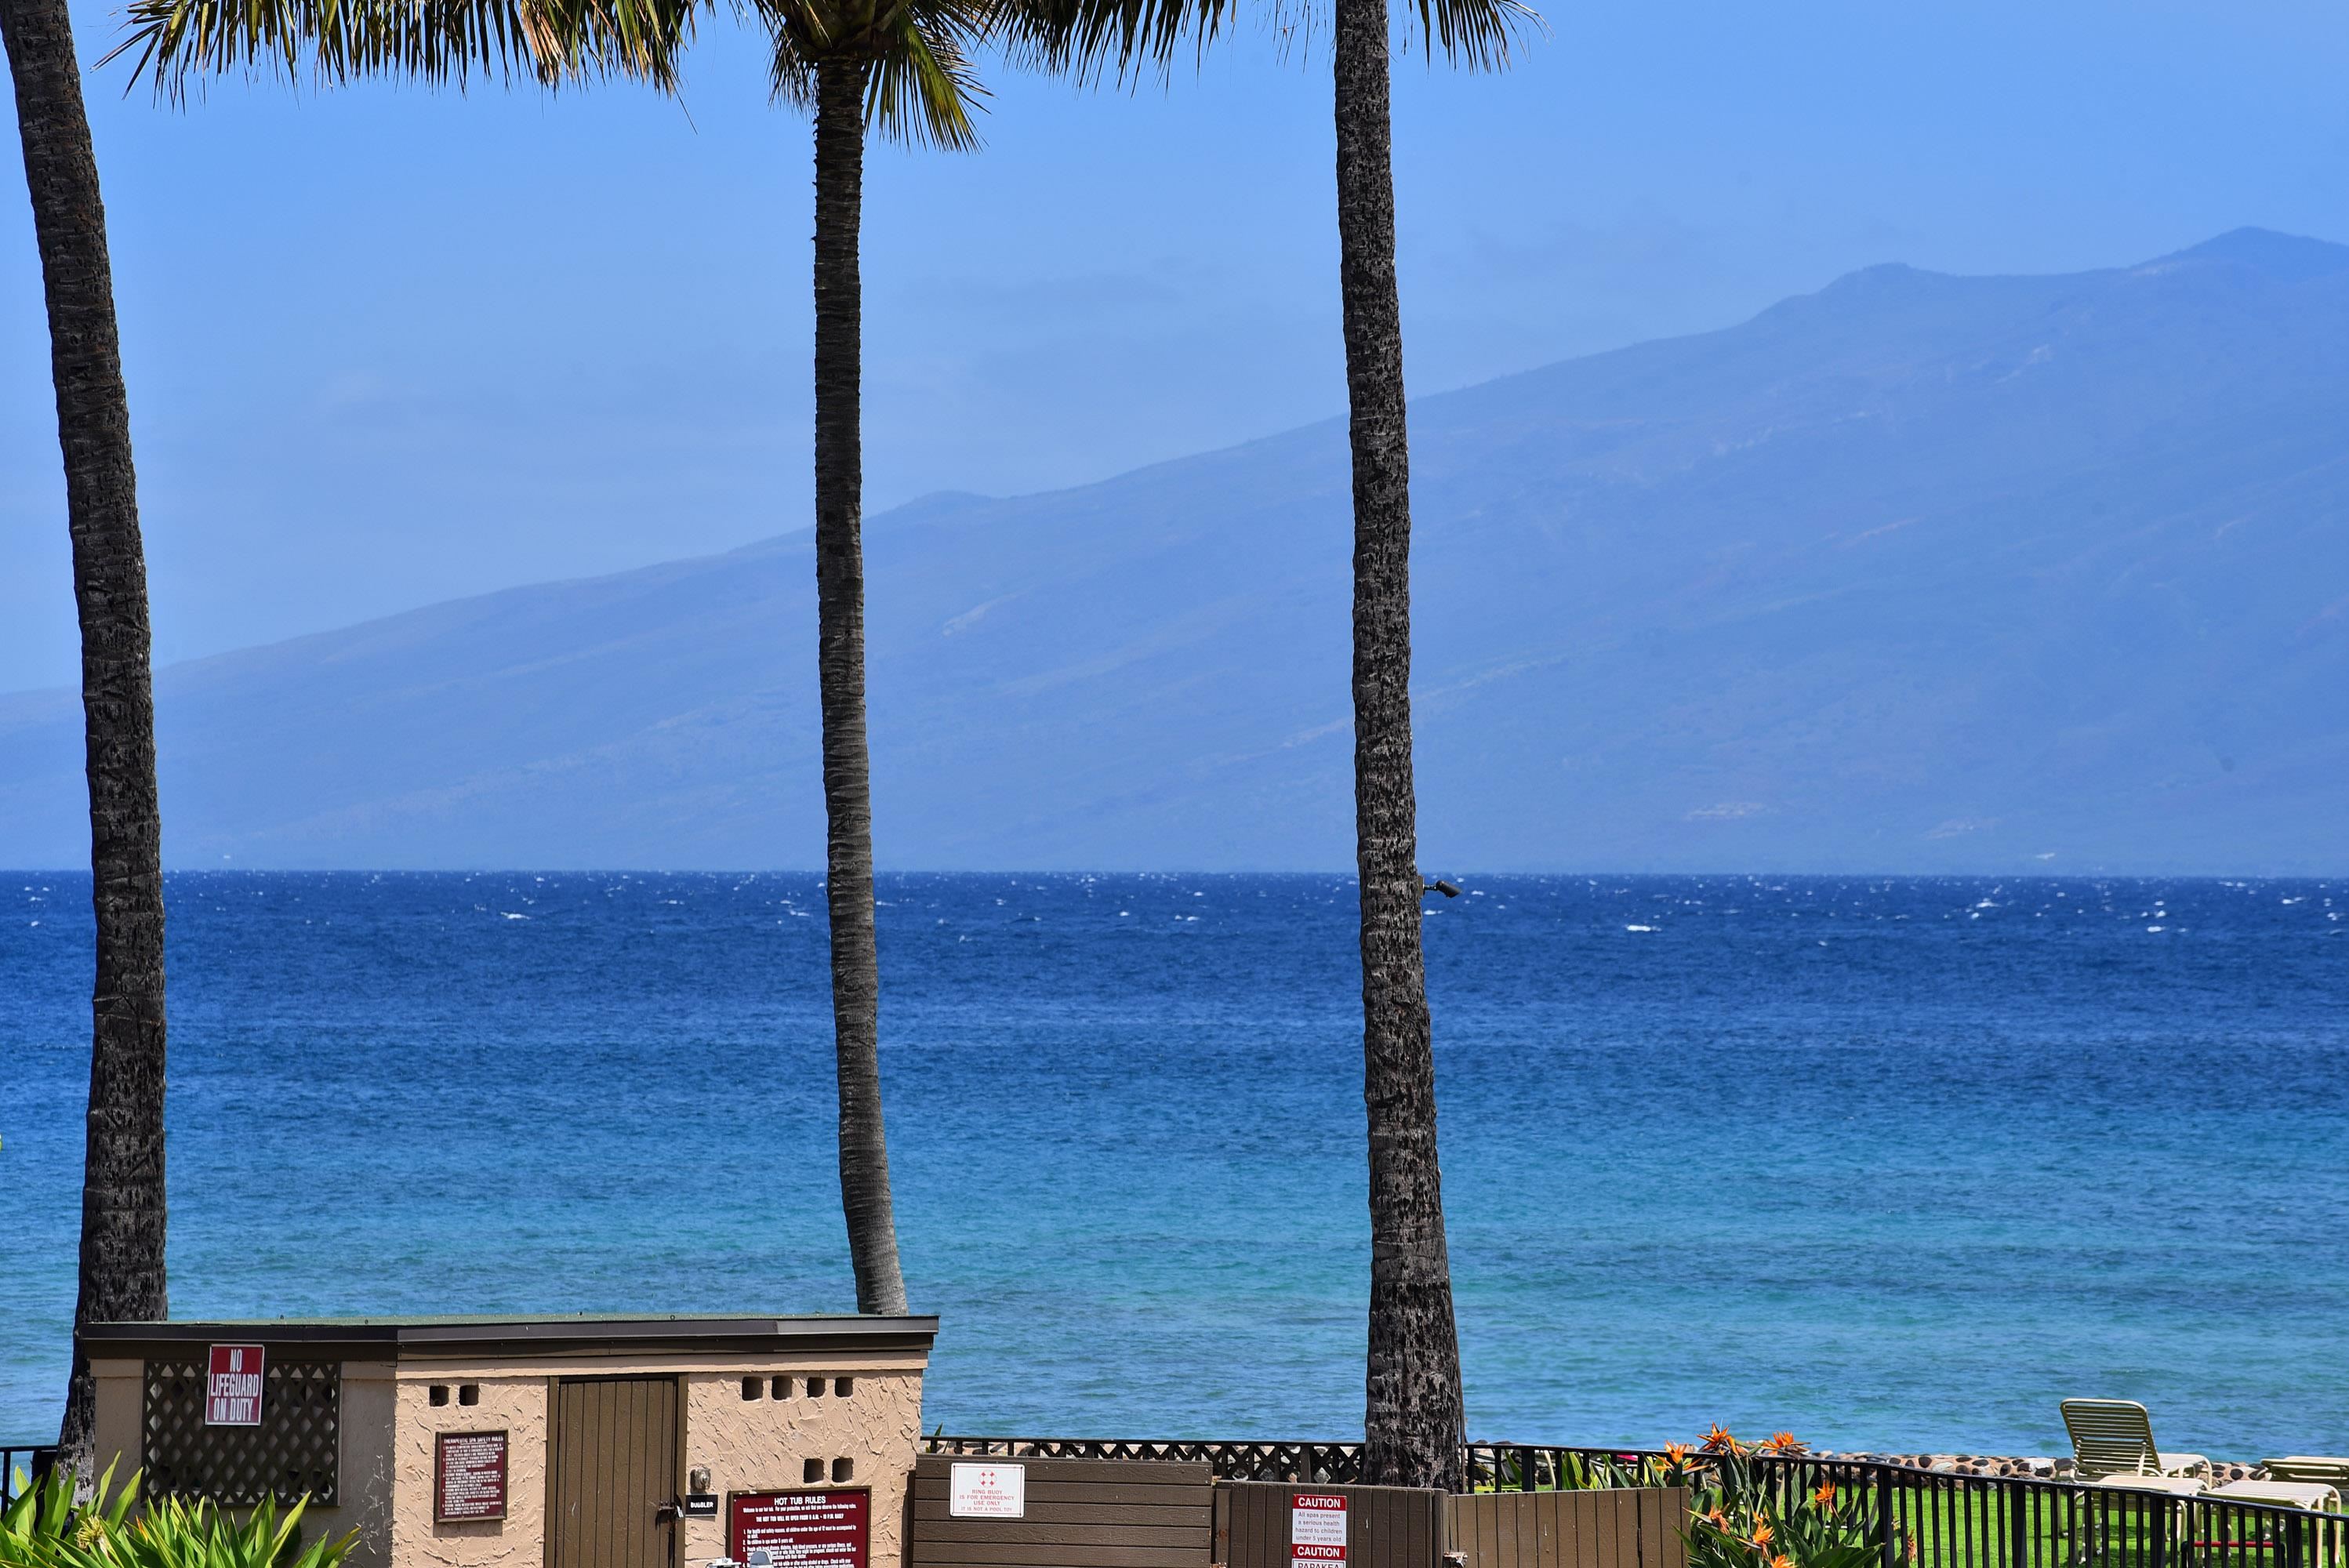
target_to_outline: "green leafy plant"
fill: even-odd
[[[274,1501],[265,1501],[240,1520],[209,1501],[161,1498],[131,1514],[140,1482],[136,1474],[116,1492],[110,1466],[97,1486],[95,1503],[77,1505],[73,1475],[60,1467],[38,1487],[28,1487],[0,1516],[0,1568],[337,1568],[355,1544],[357,1532],[301,1545],[298,1533],[306,1497],[281,1513]]]
[[[99,1549],[122,1526],[138,1488],[139,1477],[134,1475],[118,1492],[112,1488],[113,1466],[109,1466],[98,1483],[94,1505],[78,1505],[73,1474],[60,1467],[37,1485],[20,1478],[16,1496],[0,1514],[0,1568],[81,1568],[85,1563],[111,1562]]]
[[[299,1545],[298,1530],[308,1499],[299,1500],[281,1516],[274,1501],[264,1501],[241,1522],[209,1501],[162,1498],[124,1527],[113,1532],[106,1555],[75,1562],[69,1568],[336,1568],[356,1542],[356,1531]]]
[[[1878,1556],[1856,1501],[1847,1499],[1832,1480],[1823,1480],[1812,1490],[1784,1498],[1755,1480],[1754,1460],[1758,1456],[1799,1455],[1806,1449],[1789,1433],[1781,1433],[1759,1445],[1745,1445],[1717,1425],[1706,1435],[1699,1458],[1679,1444],[1667,1450],[1673,1467],[1697,1477],[1685,1531],[1691,1568],[1868,1568]]]
[[[1588,1456],[1569,1454],[1561,1456],[1561,1471],[1557,1482],[1559,1490],[1603,1490],[1690,1485],[1696,1467],[1687,1445],[1669,1445],[1662,1455]]]
[[[1555,1453],[1547,1469],[1537,1464],[1529,1485],[1523,1472],[1523,1461],[1517,1449],[1503,1449],[1487,1463],[1473,1462],[1469,1474],[1469,1490],[1475,1492],[1512,1492],[1523,1491],[1596,1491],[1689,1484],[1692,1449],[1685,1445],[1672,1445],[1665,1455]]]

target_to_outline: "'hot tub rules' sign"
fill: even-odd
[[[259,1345],[211,1345],[203,1418],[205,1426],[257,1427],[260,1422],[265,1350]]]

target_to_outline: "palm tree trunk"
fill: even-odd
[[[820,66],[815,128],[815,501],[823,783],[827,813],[827,881],[839,1104],[838,1154],[843,1199],[860,1312],[902,1314],[907,1310],[895,1234],[877,1050],[878,983],[864,681],[864,578],[861,551],[861,285],[859,262],[866,64],[830,60]]]
[[[0,23],[12,77],[46,295],[81,639],[96,933],[93,1036],[76,1324],[166,1317],[164,1127],[165,1037],[162,893],[146,582],[103,210],[66,0],[0,0]],[[60,1437],[61,1460],[86,1480],[94,1474],[94,1382],[77,1342]]]
[[[1408,457],[1391,161],[1388,18],[1385,0],[1334,0],[1334,56],[1338,201],[1355,522],[1352,685],[1372,1258],[1369,1311],[1365,1482],[1454,1490],[1460,1480],[1464,1416],[1439,1175],[1431,1023],[1425,994],[1409,687],[1411,667]]]

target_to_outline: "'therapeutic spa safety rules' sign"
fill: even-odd
[[[1347,1559],[1347,1499],[1342,1494],[1292,1492],[1290,1562],[1294,1564],[1313,1564],[1341,1568]]]
[[[507,1515],[508,1432],[498,1430],[436,1434],[434,1497],[436,1523],[503,1520]]]
[[[260,1345],[213,1345],[209,1347],[209,1363],[205,1391],[204,1421],[205,1426],[256,1427],[260,1424],[265,1352]]]

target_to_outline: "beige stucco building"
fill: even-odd
[[[765,1546],[797,1568],[902,1568],[906,1491],[920,1430],[922,1379],[937,1320],[926,1317],[574,1317],[376,1319],[98,1325],[82,1333],[97,1377],[99,1459],[146,1473],[145,1488],[245,1506],[267,1497],[313,1496],[304,1534],[358,1532],[353,1568],[695,1568],[738,1547]]]

